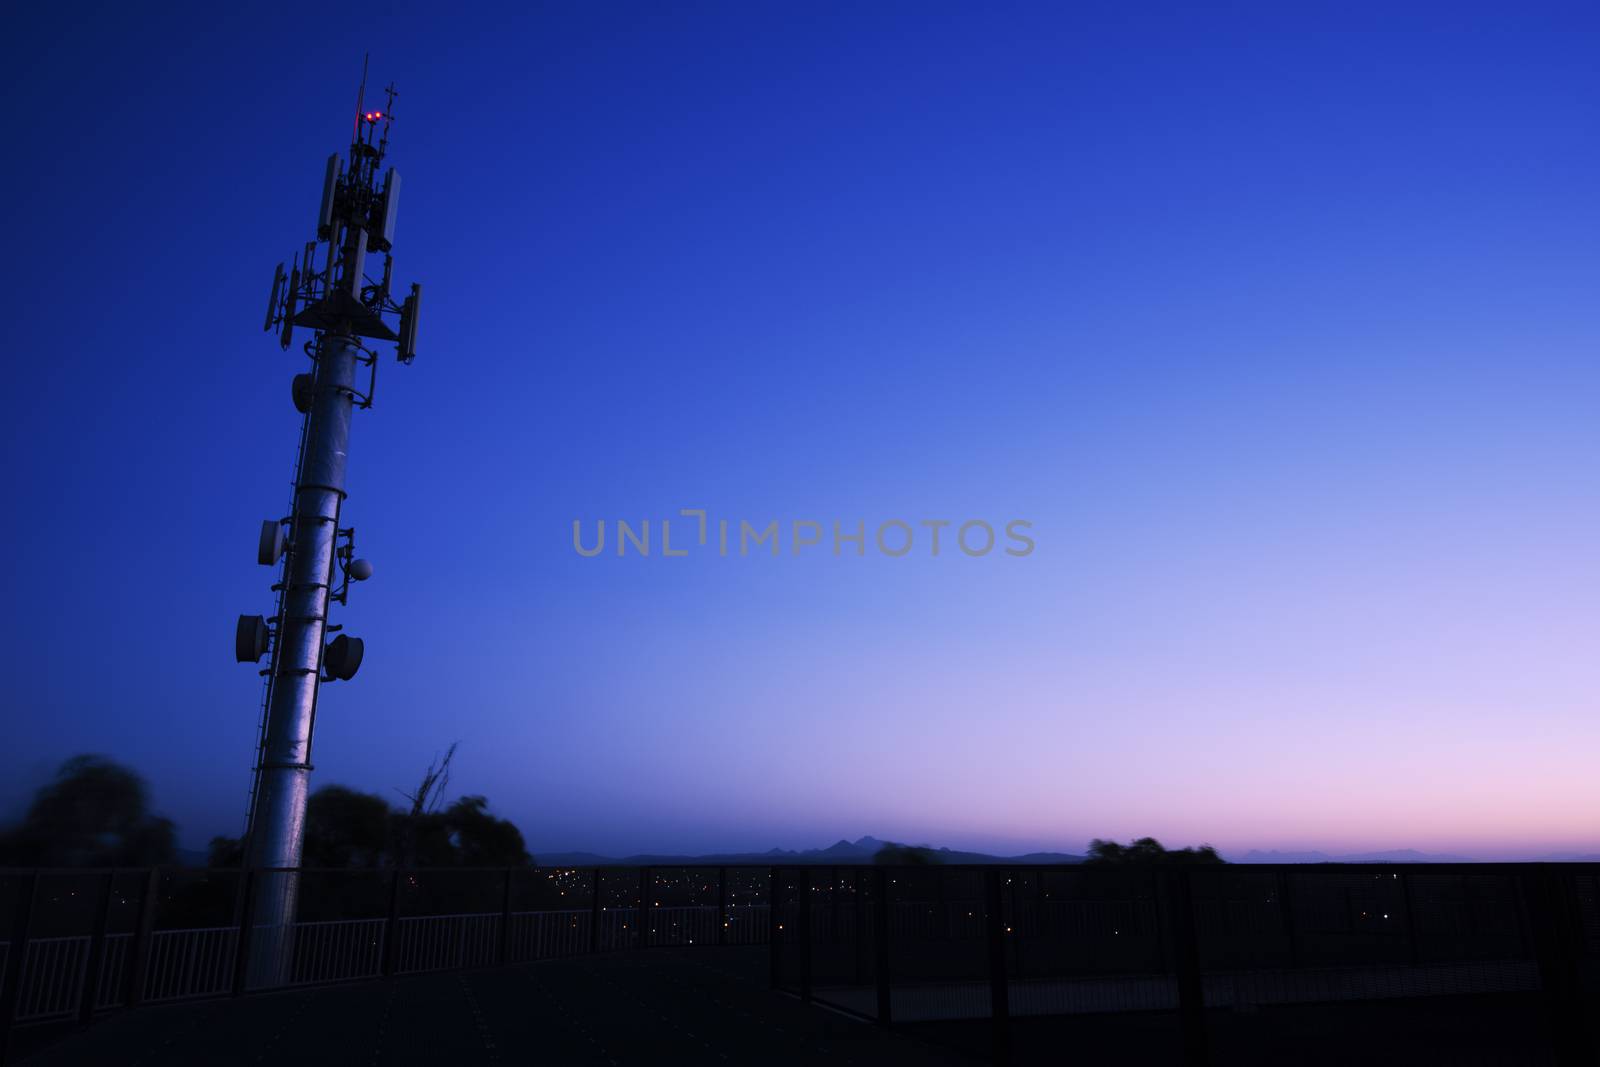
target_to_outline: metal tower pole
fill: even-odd
[[[293,935],[304,843],[315,716],[322,682],[353,678],[362,660],[363,642],[345,635],[328,644],[331,605],[347,601],[350,581],[369,578],[372,565],[354,558],[354,529],[340,528],[353,409],[372,406],[377,356],[362,339],[395,341],[401,363],[412,361],[422,287],[414,283],[403,303],[391,298],[392,256],[400,180],[393,167],[382,173],[395,93],[391,85],[383,110],[361,111],[365,78],[348,159],[327,160],[315,236],[295,258],[292,272],[279,263],[270,291],[265,329],[280,328],[280,345],[289,350],[296,325],[316,331],[305,350],[315,363],[311,374],[296,376],[292,391],[295,406],[305,417],[290,516],[263,522],[257,562],[281,567],[277,612],[270,625],[264,616],[241,616],[236,633],[236,659],[256,663],[271,649],[249,821],[244,844],[244,865],[255,874],[253,899],[240,950],[249,961],[249,985],[276,985],[292,979]],[[393,329],[383,317],[399,316]],[[372,261],[377,278],[366,272]]]
[[[279,643],[261,770],[261,781],[250,837],[247,865],[254,868],[299,867],[302,855],[306,804],[309,793],[311,744],[335,566],[336,535],[345,488],[358,344],[352,337],[327,334],[321,338],[316,359],[312,405],[304,455],[297,478],[288,553],[284,607],[276,638]],[[257,896],[256,923],[276,927],[293,920],[297,880],[292,874],[266,877]]]

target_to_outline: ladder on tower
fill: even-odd
[[[247,863],[249,840],[255,820],[255,807],[258,797],[267,741],[267,731],[270,708],[280,651],[276,633],[281,633],[290,559],[289,553],[285,553],[280,580],[277,584],[277,598],[274,611],[275,635],[267,669],[264,673],[263,692],[259,715],[256,751],[247,803],[246,820],[242,842],[246,851],[245,859]],[[291,484],[291,496],[288,514],[291,519],[291,532],[290,545],[294,543],[293,537],[299,484],[311,417],[310,408],[303,414],[300,436]]]

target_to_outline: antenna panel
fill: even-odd
[[[329,157],[326,168],[316,232],[319,239],[327,236],[330,230],[336,189],[340,168],[340,159],[337,152]]]
[[[284,312],[283,325],[280,340],[281,347],[286,350],[290,347],[291,342],[293,322],[296,312],[297,298],[301,280],[299,267],[295,266],[291,274]]]
[[[420,305],[421,283],[413,283],[410,294],[403,303],[401,311],[397,354],[401,362],[410,363],[415,357],[415,343]]]
[[[369,246],[375,250],[386,252],[392,247],[397,217],[401,178],[392,166],[386,173],[383,190],[378,204],[373,214],[374,229],[369,240]]]
[[[264,327],[264,331],[270,330],[274,323],[277,310],[279,306],[282,287],[286,279],[284,265],[281,261],[276,268],[271,288]]]
[[[358,230],[349,246],[349,253],[344,265],[348,276],[343,280],[345,290],[351,298],[359,301],[364,279],[366,244],[365,236]]]

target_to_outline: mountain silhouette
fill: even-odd
[[[759,853],[721,853],[698,855],[668,854],[639,854],[621,857],[610,857],[584,851],[566,852],[537,851],[536,855],[541,866],[666,866],[690,864],[740,865],[789,864],[848,865],[869,864],[887,842],[869,835],[851,841],[843,838],[824,848],[801,850],[775,848]],[[1002,856],[941,848],[933,850],[942,862],[952,864],[1066,864],[1082,862],[1083,855],[1052,852],[1039,852],[1016,856]]]
[[[1472,858],[1458,855],[1425,853],[1414,849],[1393,850],[1334,855],[1319,851],[1308,851],[1252,850],[1234,862],[1249,864],[1258,863],[1285,864],[1328,863],[1457,863],[1478,862]]]

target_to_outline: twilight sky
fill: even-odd
[[[362,52],[401,89],[392,158],[404,176],[396,279],[427,286],[418,361],[399,369],[386,347],[374,410],[356,415],[346,516],[377,572],[336,619],[368,642],[361,676],[323,694],[313,777],[395,795],[456,739],[455,793],[482,793],[541,850],[652,851],[808,847],[862,834],[1009,851],[1082,848],[1091,836],[1342,851],[1408,846],[1494,858],[1600,848],[1600,367],[1597,10],[1582,4],[639,4],[407,8],[314,32],[282,8],[38,5],[14,15],[0,50],[10,163],[0,170],[9,477],[0,809],[11,813],[65,756],[102,751],[139,768],[190,847],[241,828],[260,692],[253,669],[230,662],[234,616],[270,610],[270,573],[253,562],[258,522],[285,513],[297,426],[288,380],[306,364],[258,329],[273,267],[310,237],[325,156],[346,146]],[[825,542],[798,555],[661,558],[658,523],[690,506],[717,519],[822,523]],[[927,553],[926,528],[903,559],[876,552],[869,531],[889,520],[1032,521],[1032,555]],[[651,558],[576,555],[571,523],[655,526]],[[868,525],[867,555],[832,555],[833,522]]]

